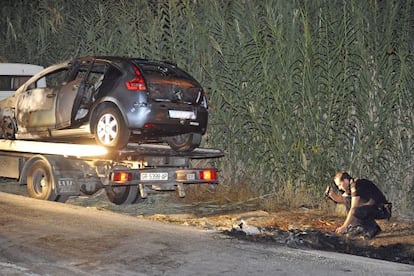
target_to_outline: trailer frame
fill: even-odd
[[[191,163],[192,159],[214,160],[223,156],[223,152],[217,149],[199,148],[187,153],[173,151],[168,146],[159,144],[130,144],[123,150],[111,150],[101,146],[76,143],[66,143],[0,139],[0,176],[15,179],[22,185],[26,185],[29,196],[40,199],[64,202],[71,196],[78,196],[82,194],[91,195],[102,189],[106,191],[109,200],[116,204],[130,204],[147,197],[149,193],[164,191],[177,191],[179,197],[185,197],[185,185],[198,184],[218,185],[218,171],[214,164],[206,167],[198,168],[193,168]]]

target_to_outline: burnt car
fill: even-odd
[[[202,136],[206,131],[208,116],[206,96],[200,84],[190,75],[172,63],[135,58],[117,57],[96,57],[81,57],[48,67],[32,77],[10,97],[0,101],[0,135],[7,139],[41,140],[45,141],[61,139],[73,140],[77,137],[94,137],[97,143],[106,147],[122,149],[130,142],[167,142],[175,151],[190,151],[199,146]],[[46,80],[46,85],[40,85]]]

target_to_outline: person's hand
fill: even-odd
[[[338,227],[335,232],[339,234],[344,234],[346,230],[346,227],[342,226],[340,227]]]

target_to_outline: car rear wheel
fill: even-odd
[[[99,111],[98,114],[94,130],[95,138],[96,142],[100,145],[106,146],[107,147],[120,149],[125,147],[129,140],[130,132],[126,125],[123,118],[120,113],[116,108],[110,107],[106,107]]]
[[[193,150],[199,146],[201,142],[202,135],[198,133],[185,133],[187,134],[183,134],[170,137],[167,138],[167,142],[172,149],[178,152],[189,152]]]

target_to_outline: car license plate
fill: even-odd
[[[163,172],[159,173],[152,172],[150,173],[141,173],[140,176],[140,180],[147,181],[164,181],[168,180],[168,174],[167,172]]]
[[[196,117],[195,112],[191,111],[172,110],[171,110],[169,110],[169,116],[170,118],[183,119],[196,119]]]

